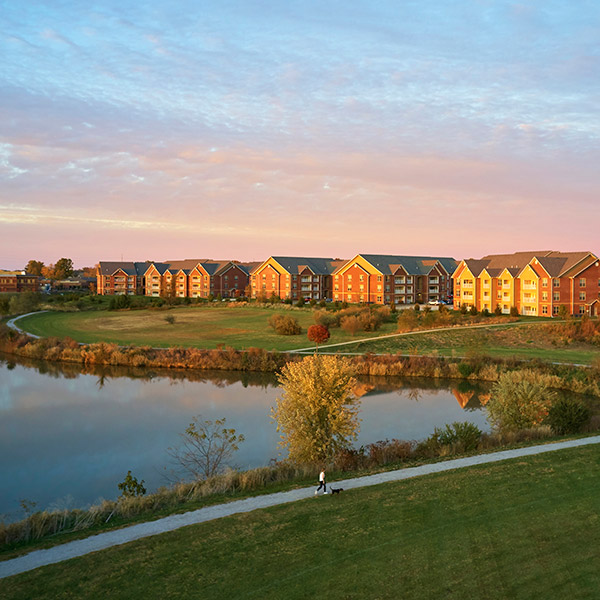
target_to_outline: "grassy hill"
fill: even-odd
[[[338,599],[396,598],[427,599],[571,599],[596,597],[600,588],[600,501],[600,447],[595,445],[418,478],[413,480],[342,492],[337,496],[310,497],[300,502],[202,524],[118,547],[0,581],[0,593],[5,600],[21,598],[203,598],[218,599],[247,598],[292,599],[323,597]]]

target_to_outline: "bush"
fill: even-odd
[[[342,318],[340,323],[343,330],[349,333],[353,336],[362,329],[362,325],[361,321],[359,317],[355,315],[350,315]]]
[[[550,387],[550,377],[529,369],[518,371],[510,371],[502,374],[493,388],[491,397],[486,406],[488,413],[488,419],[494,428],[500,431],[512,431],[540,426],[547,416],[557,394]]]
[[[453,446],[456,450],[465,451],[469,451],[477,449],[478,444],[481,438],[482,432],[475,424],[468,422],[455,422],[450,425],[447,425],[442,429],[435,428],[434,433],[442,446]]]
[[[273,314],[269,320],[269,324],[279,335],[299,335],[302,331],[297,319],[289,315]]]
[[[510,310],[510,316],[517,317],[519,316],[518,308],[516,306],[512,306]]]
[[[551,407],[549,411],[547,421],[553,432],[558,435],[579,433],[590,420],[591,416],[591,409],[578,400],[571,398],[559,398]]]

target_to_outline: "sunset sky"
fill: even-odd
[[[0,12],[0,268],[22,268],[30,258],[50,263],[66,255],[80,268],[104,260],[155,260],[193,258],[261,260],[271,255],[298,255],[348,258],[360,252],[452,256],[458,259],[493,253],[543,249],[600,251],[598,231],[600,212],[600,2],[544,0],[515,2],[487,1],[216,1],[42,0],[4,0]]]

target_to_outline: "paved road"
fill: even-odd
[[[157,520],[103,533],[47,549],[34,551],[26,555],[9,560],[0,563],[0,578],[6,577],[38,568],[139,539],[231,515],[243,513],[313,497],[315,488],[311,487],[254,497],[162,518]],[[600,435],[581,439],[529,447],[458,459],[335,482],[335,486],[346,490],[407,479],[423,475],[532,455],[581,446],[600,443]]]

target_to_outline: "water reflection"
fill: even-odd
[[[155,370],[105,366],[90,366],[22,360],[0,355],[0,512],[14,518],[19,516],[19,499],[32,500],[45,507],[57,501],[79,506],[97,501],[100,497],[115,498],[118,494],[117,485],[129,470],[151,490],[165,483],[165,469],[170,467],[167,448],[178,443],[178,436],[196,414],[212,420],[225,417],[229,425],[247,437],[235,458],[238,467],[245,468],[267,464],[271,458],[278,457],[278,435],[269,415],[279,391],[274,374],[227,372]],[[480,407],[487,397],[488,389],[477,385],[436,380],[387,378],[378,377],[360,380],[363,390],[360,433],[357,444],[362,445],[386,438],[423,439],[436,428],[455,421],[468,420],[487,430],[485,416]]]

